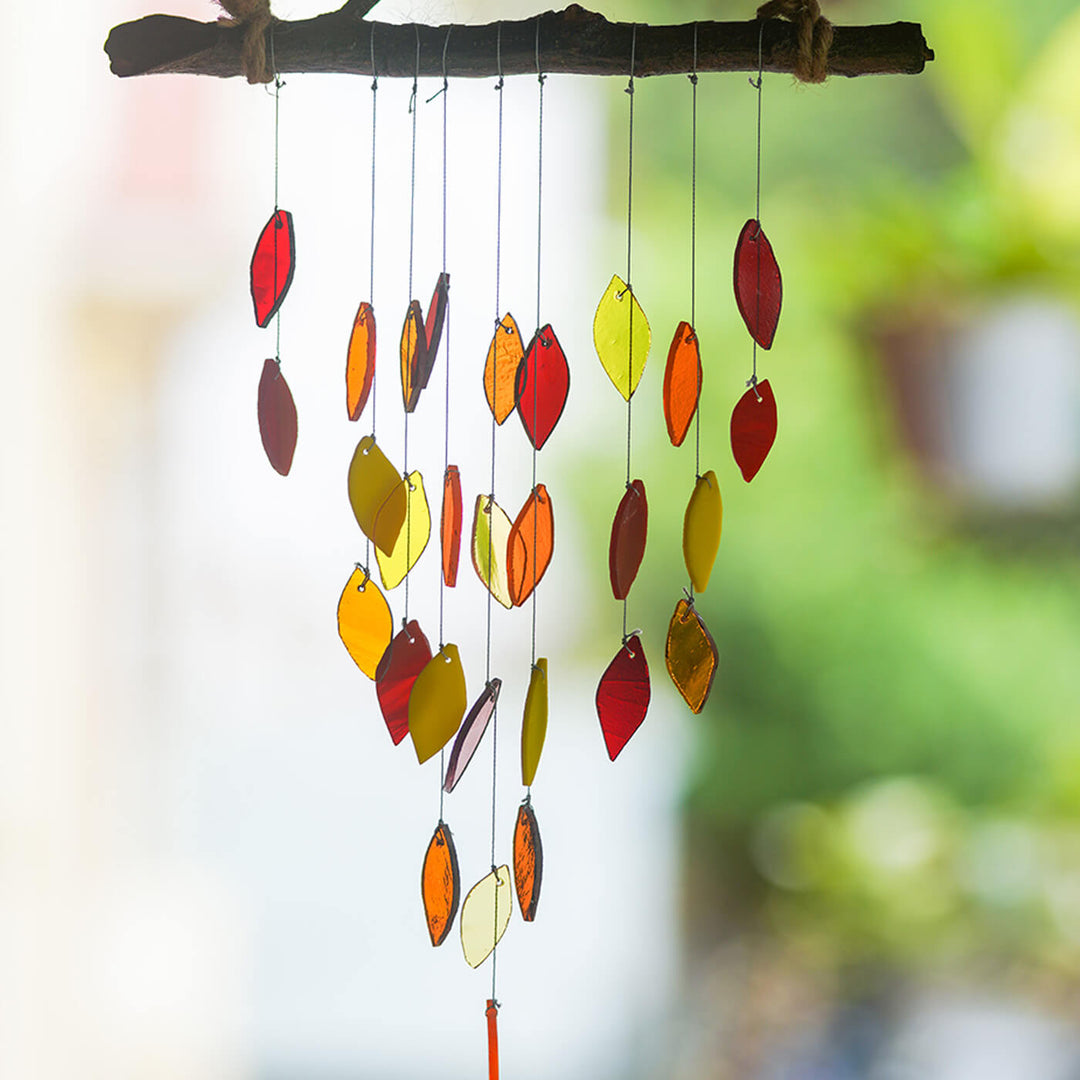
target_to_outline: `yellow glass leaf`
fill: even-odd
[[[376,556],[384,588],[392,589],[398,586],[416,563],[428,543],[431,527],[430,512],[420,471],[414,471],[405,479],[400,480],[376,519],[376,530],[380,527],[383,512],[396,514],[399,499],[406,501],[404,524],[400,527],[395,545],[387,555],[377,548]]]
[[[487,959],[505,932],[512,912],[512,895],[509,865],[503,865],[483,878],[471,889],[464,902],[459,919],[462,944],[465,960],[475,969]]]
[[[406,494],[399,474],[379,449],[373,436],[366,436],[359,441],[350,464],[348,476],[348,488],[350,503],[357,521],[364,534],[376,544],[377,549],[385,553],[393,550],[406,515]]]
[[[472,561],[477,575],[498,602],[508,609],[513,607],[508,580],[508,544],[512,525],[506,513],[486,495],[479,495],[475,503],[472,545]]]
[[[527,787],[532,786],[545,740],[548,717],[548,660],[540,657],[533,668],[524,709],[521,743],[522,782]]]
[[[683,550],[686,567],[695,591],[702,592],[706,590],[721,538],[723,507],[718,481],[714,471],[710,470],[698,479],[685,512],[683,534]]]
[[[497,424],[501,425],[514,410],[517,404],[516,387],[518,369],[524,357],[524,351],[518,326],[512,315],[508,312],[496,327],[487,355],[484,373],[484,384],[486,397]]]
[[[338,627],[339,635],[348,652],[363,673],[374,681],[377,667],[393,635],[393,621],[387,601],[378,587],[363,568],[357,567],[350,577],[341,595],[338,607]]]
[[[615,387],[627,401],[632,396],[640,380],[650,348],[651,332],[647,319],[636,297],[618,275],[614,275],[596,310],[593,327],[595,347],[601,363]]]
[[[419,762],[423,763],[441,750],[456,733],[464,715],[467,705],[466,683],[457,645],[447,643],[428,661],[415,680],[408,700],[408,727]]]

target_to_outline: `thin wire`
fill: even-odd
[[[632,29],[632,43],[629,82],[625,92],[629,95],[628,165],[627,186],[627,262],[626,293],[629,299],[628,310],[628,387],[630,391],[627,401],[626,482],[626,488],[630,489],[631,481],[632,411],[633,385],[633,332],[634,296],[632,286],[632,213],[633,178],[634,110],[634,74],[636,62],[636,22]],[[628,597],[623,597],[622,636],[624,643],[627,637],[628,613]]]
[[[274,74],[274,204],[275,240],[274,279],[275,297],[278,289],[277,273],[278,265],[277,252],[278,232],[281,226],[278,218],[279,210],[279,139],[280,117],[280,91],[282,81],[276,67],[273,27],[271,27],[270,44],[271,64]],[[275,360],[279,368],[281,363],[281,310],[279,306],[275,315]]]
[[[756,82],[751,78],[750,82],[757,90],[757,135],[756,158],[756,199],[755,220],[757,224],[757,236],[761,235],[761,172],[762,150],[762,97],[763,75],[763,34],[765,22],[762,18],[759,22],[758,62],[758,74]],[[752,375],[747,385],[753,388],[757,399],[761,400],[757,390],[757,339],[752,334]],[[761,261],[759,251],[757,262],[756,324],[760,323]]]
[[[369,286],[369,302],[374,313],[376,193],[376,147],[378,79],[375,63],[374,38],[375,28],[372,22],[370,44],[372,73],[371,154],[371,173],[370,242],[369,265],[370,269]],[[370,397],[371,402],[372,440],[376,442],[376,413],[378,373],[373,369]],[[371,567],[371,539],[366,538],[366,566]]]
[[[697,154],[697,104],[698,82],[697,66],[698,60],[698,24],[694,23],[693,72],[690,78],[692,89],[692,144],[691,167],[691,325],[693,334],[697,337],[696,320],[696,176]],[[700,478],[700,446],[701,412],[700,387],[698,405],[695,411],[695,480]]]

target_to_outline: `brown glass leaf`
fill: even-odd
[[[448,934],[457,911],[460,895],[460,878],[455,846],[450,829],[440,821],[429,844],[423,864],[421,881],[422,895],[427,925],[432,944],[436,947],[442,944]]]
[[[463,514],[462,495],[459,472],[457,465],[448,465],[444,477],[444,488],[440,530],[443,580],[448,588],[456,585],[460,553],[460,546]]]
[[[625,599],[635,579],[644,554],[647,536],[648,510],[644,484],[640,479],[635,479],[627,488],[614,517],[609,548],[609,574],[614,597],[619,600]]]
[[[553,554],[554,538],[554,524],[552,503],[544,485],[538,484],[520,511],[511,529],[507,550],[507,574],[510,599],[515,606],[520,606],[526,601],[546,572]]]
[[[719,661],[716,644],[693,605],[684,599],[679,599],[670,623],[665,652],[666,666],[672,681],[695,715],[701,712],[709,696]]]
[[[519,367],[524,359],[524,350],[519,329],[512,315],[508,312],[497,325],[486,358],[484,373],[484,385],[486,398],[497,424],[501,425],[514,410],[516,403],[516,388]]]
[[[534,921],[539,900],[542,878],[543,852],[537,820],[531,804],[528,798],[519,808],[513,842],[513,860],[515,887],[522,916],[525,921]]]
[[[376,324],[373,310],[369,302],[362,302],[356,314],[348,348],[346,374],[347,412],[350,421],[358,420],[367,402],[374,379],[376,351]]]
[[[447,308],[450,277],[449,273],[440,273],[429,306],[427,316],[424,323],[425,337],[426,368],[422,375],[422,388],[427,386],[437,356]]]
[[[419,302],[414,300],[410,304],[403,326],[400,343],[400,358],[401,378],[404,410],[410,414],[415,410],[420,394],[426,383],[430,368],[428,364],[423,316]]]
[[[663,384],[663,403],[665,419],[670,441],[675,446],[680,446],[684,440],[698,406],[702,380],[702,372],[697,335],[689,323],[683,321],[678,324],[669,349]]]
[[[258,418],[262,444],[272,466],[280,475],[289,475],[297,440],[297,413],[291,393],[277,362],[268,358],[264,364],[258,390]]]

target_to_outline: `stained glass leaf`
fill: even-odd
[[[538,658],[533,666],[524,709],[521,742],[522,784],[528,788],[533,783],[545,741],[548,719],[548,662],[546,658]]]
[[[431,658],[430,646],[417,621],[413,619],[394,637],[379,663],[376,673],[376,692],[382,714],[394,744],[398,745],[408,733],[409,721],[409,699],[415,681]]]
[[[415,409],[421,392],[426,384],[430,369],[426,352],[426,337],[423,321],[423,316],[419,302],[414,300],[410,304],[403,326],[400,342],[400,365],[404,410],[411,414]]]
[[[393,635],[393,619],[385,597],[365,569],[357,567],[348,580],[339,600],[337,615],[339,636],[353,660],[365,675],[374,680],[380,660],[384,655]]]
[[[619,600],[625,599],[635,579],[642,561],[647,541],[648,509],[644,483],[636,478],[627,488],[614,516],[609,547],[609,574],[614,597]]]
[[[645,315],[636,297],[618,275],[613,276],[595,312],[593,328],[595,347],[601,363],[615,387],[627,401],[632,396],[641,378],[651,345],[651,331]]]
[[[757,384],[757,394],[753,387],[745,392],[736,405],[731,418],[731,438],[733,453],[745,481],[750,482],[757,473],[771,449],[777,435],[777,405],[768,379]]]
[[[430,301],[427,317],[424,322],[426,367],[423,373],[422,388],[427,386],[437,356],[447,308],[450,277],[449,273],[440,273]]]
[[[763,349],[769,349],[773,341],[781,309],[782,288],[780,271],[768,239],[756,220],[750,219],[743,227],[737,243],[734,262],[734,287],[738,308],[751,335]]]
[[[418,760],[422,764],[442,749],[457,732],[467,707],[466,683],[457,645],[446,643],[430,660],[418,676],[412,689],[408,704],[409,729]]]
[[[516,388],[519,367],[524,358],[524,351],[519,329],[512,315],[507,313],[496,327],[486,358],[484,374],[484,385],[486,398],[497,423],[501,425],[514,410],[516,403]]]
[[[348,479],[348,488],[350,503],[359,526],[366,536],[374,542],[379,550],[387,554],[393,550],[405,519],[407,503],[406,490],[397,471],[382,453],[372,436],[366,436],[359,441],[350,464]]]
[[[702,381],[702,372],[697,334],[688,322],[682,321],[678,324],[669,349],[663,384],[663,405],[666,424],[671,443],[677,447],[682,444],[698,406]]]
[[[292,282],[295,263],[295,246],[292,215],[289,211],[277,210],[272,215],[260,234],[253,253],[250,269],[250,287],[256,322],[259,327],[266,327],[280,306]]]
[[[397,587],[411,570],[424,551],[430,537],[431,524],[430,513],[422,477],[419,471],[413,471],[407,479],[400,480],[398,489],[391,493],[376,519],[376,532],[380,530],[381,517],[384,512],[396,514],[401,492],[406,499],[406,511],[404,523],[400,529],[392,551],[386,555],[377,546],[376,555],[383,587],[389,590]]]
[[[543,859],[542,844],[537,820],[529,798],[519,807],[513,842],[513,857],[515,886],[520,910],[524,921],[534,921],[541,890]]]
[[[428,846],[423,865],[421,881],[423,903],[428,930],[432,945],[438,947],[446,939],[457,911],[460,895],[460,880],[458,862],[453,837],[447,825],[440,821]]]
[[[289,475],[297,441],[298,424],[296,408],[289,388],[277,362],[267,358],[260,378],[257,411],[262,444],[272,466],[280,475]]]
[[[367,301],[361,303],[355,317],[348,348],[346,370],[347,413],[350,421],[358,420],[363,411],[369,396],[374,379],[376,352],[376,323],[373,309]]]
[[[541,450],[561,417],[569,391],[570,373],[564,352],[549,323],[539,330],[528,346],[523,363],[519,366],[515,383],[515,392],[518,412],[527,436],[537,450]]]
[[[479,495],[475,505],[471,549],[474,568],[481,581],[489,590],[494,598],[506,608],[514,607],[509,592],[507,572],[507,554],[511,523],[504,511],[486,495]]]
[[[504,864],[481,879],[469,892],[462,906],[460,921],[461,939],[465,958],[471,967],[476,968],[486,960],[504,934],[510,919],[513,904],[509,867]]]
[[[459,564],[463,509],[459,471],[456,465],[448,465],[444,477],[444,487],[440,527],[442,566],[443,579],[447,587],[455,587]]]
[[[548,569],[553,554],[554,538],[554,524],[552,503],[544,485],[538,484],[520,511],[512,527],[508,541],[507,555],[509,596],[514,606],[520,606],[527,600]]]
[[[693,605],[684,599],[679,599],[670,623],[665,652],[667,670],[674,684],[695,715],[701,712],[709,696],[719,661],[718,651],[714,640]]]
[[[609,758],[613,761],[640,726],[646,715],[651,695],[648,666],[640,639],[636,634],[629,637],[607,668],[598,685],[596,696],[596,706]]]
[[[448,793],[453,791],[471,760],[482,739],[496,706],[501,686],[501,680],[493,677],[482,691],[459,730],[447,766],[443,789]]]
[[[487,999],[486,1012],[488,1040],[489,1072],[489,1080],[499,1080],[499,1060],[497,1023],[498,1005],[494,999]]]
[[[706,591],[721,538],[723,507],[718,482],[714,471],[710,470],[697,480],[684,516],[683,541],[684,560],[694,589],[699,592]]]

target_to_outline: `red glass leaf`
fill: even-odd
[[[452,792],[466,769],[482,739],[496,706],[501,686],[501,679],[493,678],[486,686],[470,710],[457,734],[448,763],[443,788],[447,793]]]
[[[554,540],[554,523],[552,503],[545,486],[539,483],[520,511],[511,529],[507,551],[507,570],[510,599],[515,606],[520,606],[527,600],[548,569],[553,554]]]
[[[272,466],[280,475],[289,475],[296,445],[298,428],[296,408],[289,388],[277,362],[268,358],[264,364],[258,390],[258,420],[263,447]]]
[[[423,386],[426,387],[436,358],[441,338],[448,302],[448,293],[450,277],[448,273],[441,273],[434,289],[424,324],[425,332],[426,350],[428,361],[427,372],[423,380]]]
[[[777,435],[777,411],[776,402],[768,379],[757,384],[746,391],[735,406],[731,420],[731,439],[733,454],[746,482],[751,482],[769,453]]]
[[[750,333],[765,350],[771,347],[781,309],[782,291],[780,271],[768,239],[756,220],[750,219],[744,226],[738,240],[734,260],[734,285],[737,305]]]
[[[383,656],[376,671],[376,692],[382,714],[394,744],[398,746],[408,733],[408,703],[413,684],[432,656],[430,646],[418,623],[413,619],[394,637]]]
[[[400,343],[400,356],[401,378],[404,408],[407,413],[412,413],[415,409],[421,392],[427,382],[432,367],[427,357],[426,340],[423,317],[419,302],[414,300],[410,304],[403,326]]]
[[[543,852],[538,823],[530,801],[526,800],[519,808],[513,842],[513,862],[515,886],[523,921],[534,921],[539,899],[542,880]]]
[[[250,285],[256,321],[259,327],[265,327],[278,309],[291,285],[295,264],[293,222],[291,212],[278,209],[270,218],[259,237],[252,257],[250,271]]]
[[[676,448],[682,444],[698,406],[702,380],[702,372],[697,335],[688,322],[681,321],[677,327],[669,349],[663,384],[663,408],[670,441]]]
[[[355,317],[348,348],[346,372],[347,409],[350,422],[358,420],[367,402],[374,379],[376,351],[376,327],[374,311],[367,301],[361,303]]]
[[[639,636],[635,634],[628,638],[602,676],[596,692],[596,706],[609,758],[613,761],[641,724],[647,712],[651,694],[648,667]]]
[[[444,822],[440,821],[428,846],[422,870],[421,885],[425,916],[432,945],[438,947],[445,940],[457,911],[460,895],[460,879],[456,849],[451,832]]]
[[[459,563],[463,508],[459,471],[456,465],[449,465],[444,476],[444,487],[441,517],[441,541],[442,571],[446,587],[455,587]]]
[[[565,355],[549,323],[536,333],[526,351],[524,360],[518,369],[515,385],[518,412],[530,442],[538,450],[542,448],[559,420],[566,402],[569,388],[570,374]]]
[[[609,570],[611,585],[615,599],[622,600],[627,596],[638,572],[644,554],[647,537],[648,509],[644,483],[637,478],[627,488],[614,517],[609,548]]]

